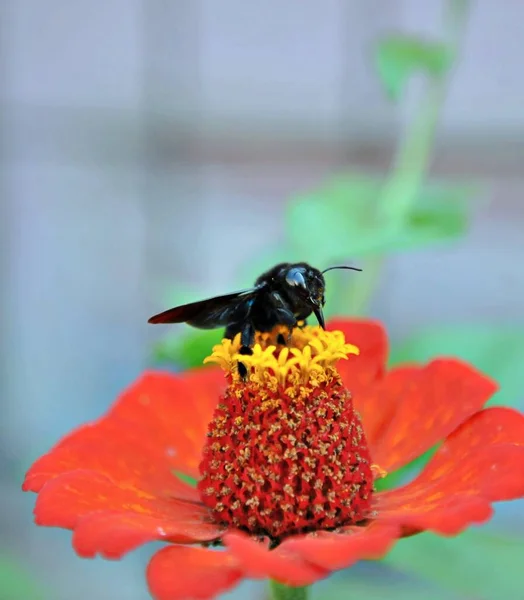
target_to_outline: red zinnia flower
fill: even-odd
[[[524,415],[508,408],[482,408],[497,388],[491,380],[458,359],[437,359],[424,366],[408,365],[385,371],[387,344],[384,329],[374,322],[341,320],[331,321],[328,333],[311,327],[294,333],[293,349],[280,351],[269,345],[269,334],[258,335],[253,357],[240,356],[251,377],[244,383],[235,371],[238,343],[226,341],[215,348],[211,360],[220,363],[227,375],[215,367],[194,370],[180,376],[150,372],[130,387],[104,417],[73,432],[30,467],[23,488],[38,493],[35,511],[37,524],[73,529],[73,545],[79,556],[117,558],[148,541],[161,540],[171,543],[153,556],[146,572],[150,589],[155,599],[210,598],[235,585],[242,577],[268,578],[293,586],[305,586],[358,560],[382,557],[398,538],[428,529],[446,535],[457,534],[471,524],[486,521],[492,514],[491,502],[524,496]],[[402,467],[444,439],[424,470],[411,482],[396,490],[374,492],[374,478]],[[200,480],[196,489],[175,475],[180,472]],[[361,350],[346,344],[344,335]]]

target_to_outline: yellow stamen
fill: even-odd
[[[283,346],[277,342],[279,334],[287,338],[287,330],[279,326],[269,333],[257,333],[252,355],[239,355],[240,343],[240,333],[232,340],[225,339],[219,344],[214,346],[212,354],[204,360],[204,363],[217,363],[235,380],[239,378],[237,366],[239,361],[247,368],[250,382],[273,386],[284,384],[290,380],[308,382],[315,386],[332,374],[336,362],[341,359],[346,359],[351,354],[359,355],[359,348],[345,342],[344,334],[339,331],[325,331],[318,327],[306,327],[294,330],[289,346]]]
[[[371,470],[373,474],[375,480],[383,478],[387,476],[388,472],[377,464],[372,464],[371,466]]]

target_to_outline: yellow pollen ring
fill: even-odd
[[[346,343],[344,335],[341,331],[325,331],[318,327],[305,327],[294,331],[288,347],[276,343],[279,334],[287,335],[287,330],[279,326],[271,333],[257,333],[252,355],[239,355],[240,343],[240,333],[233,340],[223,339],[221,343],[214,346],[212,354],[204,360],[204,363],[217,363],[236,380],[239,376],[237,366],[239,361],[247,368],[250,381],[257,383],[270,383],[271,379],[283,385],[289,377],[303,381],[322,380],[325,373],[333,370],[336,362],[342,359],[347,359],[350,354],[359,355],[359,350],[356,346]]]

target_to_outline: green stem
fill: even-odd
[[[308,587],[295,587],[287,586],[271,579],[270,584],[270,596],[272,600],[307,600],[308,596]]]
[[[396,228],[401,227],[412,206],[429,167],[439,115],[447,92],[449,68],[442,75],[429,78],[425,98],[422,102],[420,112],[413,121],[398,149],[390,175],[386,182],[380,202],[380,215],[386,227]],[[446,47],[451,66],[458,51],[464,28],[467,23],[469,0],[449,0],[446,7],[445,23]]]
[[[449,69],[440,76],[434,76],[429,79],[425,97],[422,101],[420,110],[410,125],[397,149],[393,164],[385,183],[377,208],[377,219],[394,235],[403,225],[425,179],[430,163],[439,116],[446,96]],[[345,283],[340,279],[337,288],[335,312],[348,312],[353,315],[362,315],[366,313],[366,309],[379,281],[385,256],[377,256],[368,259],[363,266],[364,271],[355,282]],[[448,0],[446,7],[445,26],[446,46],[451,65],[458,51],[468,16],[470,0]]]

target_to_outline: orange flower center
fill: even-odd
[[[293,534],[357,523],[365,518],[370,508],[373,478],[369,451],[359,416],[354,410],[350,393],[344,386],[335,367],[335,362],[359,351],[356,347],[346,344],[342,332],[326,332],[317,327],[295,330],[289,349],[272,342],[283,332],[278,328],[270,334],[258,334],[252,357],[238,354],[239,340],[224,340],[206,361],[218,362],[227,373],[228,386],[215,411],[209,430],[200,469],[201,477],[198,487],[203,501],[213,512],[217,521],[245,530],[255,535],[267,535],[276,541]],[[238,374],[238,360],[248,369],[248,381],[243,381]]]

